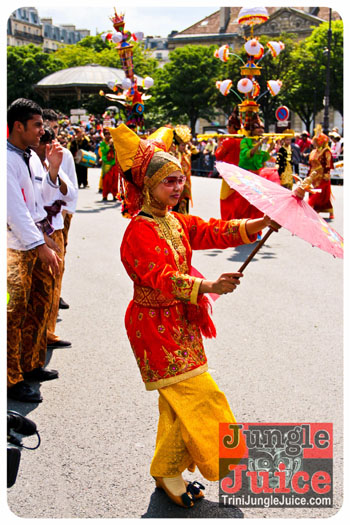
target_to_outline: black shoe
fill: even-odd
[[[47,344],[47,349],[62,348],[67,347],[71,347],[71,342],[62,340],[58,340]]]
[[[60,297],[59,304],[59,309],[67,309],[69,308],[69,304],[68,304],[61,298]]]
[[[8,388],[7,393],[8,398],[18,401],[34,403],[39,403],[43,400],[42,396],[26,383],[23,380],[12,387]]]
[[[40,367],[28,372],[23,374],[24,379],[28,381],[37,381],[42,382],[55,379],[58,378],[58,371],[56,370],[50,370]]]

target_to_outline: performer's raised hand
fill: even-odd
[[[244,275],[240,272],[236,272],[232,273],[225,273],[220,276],[216,281],[203,280],[200,286],[199,291],[201,293],[214,293],[220,295],[230,293],[232,293],[240,283],[240,279]]]
[[[63,148],[60,143],[56,140],[54,140],[51,144],[47,144],[46,149],[46,157],[51,169],[59,171],[58,170],[62,161],[63,155]]]

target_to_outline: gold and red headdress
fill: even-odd
[[[322,127],[319,123],[315,128],[314,135],[313,139],[315,140],[318,147],[321,147],[327,145],[329,141],[329,137],[325,134],[324,134],[322,130]]]
[[[117,161],[120,173],[124,180],[123,197],[124,204],[122,212],[124,216],[132,217],[140,211],[143,201],[143,191],[145,186],[152,189],[167,176],[176,171],[181,170],[181,166],[175,157],[168,153],[173,141],[173,129],[165,126],[160,128],[146,139],[142,139],[124,124],[120,124],[117,128],[110,128],[115,148]]]

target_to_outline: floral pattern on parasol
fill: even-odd
[[[311,208],[307,202],[293,195],[291,191],[266,179],[234,165],[217,161],[216,166],[219,173],[231,188],[237,191],[253,205],[272,219],[295,235],[315,246],[331,254],[335,257],[343,258],[343,238],[316,212]]]

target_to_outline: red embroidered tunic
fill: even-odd
[[[200,327],[191,318],[190,312],[202,297],[199,291],[201,279],[190,275],[192,250],[234,247],[246,243],[255,242],[256,236],[247,237],[245,225],[246,220],[238,220],[226,221],[210,219],[208,223],[197,217],[168,212],[165,217],[150,217],[140,215],[132,219],[126,230],[121,246],[121,259],[128,274],[134,283],[134,296],[126,311],[125,322],[128,337],[147,390],[154,390],[200,374],[207,370],[207,360],[204,349]]]
[[[313,177],[313,184],[316,189],[321,189],[321,193],[310,194],[308,202],[310,206],[314,208],[318,212],[326,212],[333,213],[333,207],[331,199],[331,177],[330,172],[333,167],[332,155],[328,146],[324,148],[318,148],[311,151],[309,158],[309,174],[316,170],[317,176]]]

